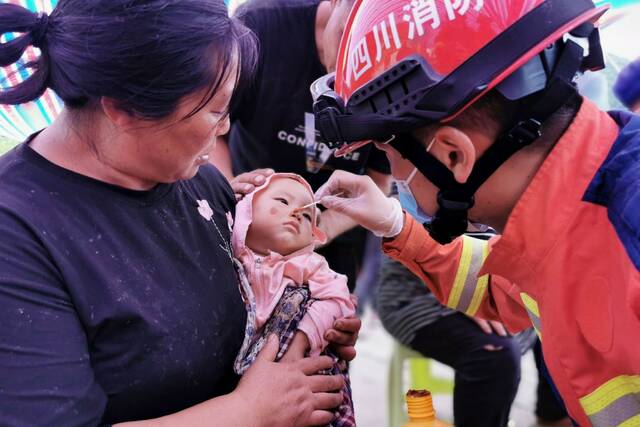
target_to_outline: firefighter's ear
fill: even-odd
[[[443,126],[436,130],[431,141],[427,146],[430,153],[434,156],[450,170],[451,170],[456,180],[460,183],[466,183],[473,169],[477,155],[476,149],[468,135],[464,132],[457,128],[449,126]]]

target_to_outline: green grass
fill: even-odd
[[[4,137],[0,137],[0,155],[4,154],[6,152],[12,148],[18,143],[12,140],[11,140]]]

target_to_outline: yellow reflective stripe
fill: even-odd
[[[601,411],[610,405],[615,401],[626,395],[640,393],[640,376],[631,376],[625,375],[611,379],[586,396],[581,398],[580,402],[587,415],[592,415]]]
[[[458,268],[454,282],[454,285],[451,291],[446,305],[454,309],[458,306],[471,263],[473,245],[469,237],[463,235],[463,247],[459,262]]]
[[[520,295],[523,302],[526,308],[534,315],[540,319],[540,315],[538,305],[536,301],[526,293],[521,293]]]
[[[488,275],[478,278],[478,274],[481,269],[488,254],[488,245],[486,241],[479,239],[463,236],[462,242],[463,246],[454,283],[448,298],[447,306],[468,314],[476,314],[488,289]]]
[[[541,323],[538,304],[532,297],[525,293],[520,293],[520,296],[524,304],[530,319],[533,327],[540,340],[542,341],[542,336]]]
[[[618,425],[617,427],[640,427],[640,414],[638,414]]]
[[[489,279],[488,273],[478,278],[478,279],[475,291],[469,308],[465,313],[471,316],[475,316],[486,293],[488,287]],[[489,247],[487,243],[483,247],[482,260],[483,264],[488,255]]]

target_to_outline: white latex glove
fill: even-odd
[[[369,176],[361,176],[342,171],[336,171],[324,185],[317,191],[315,196],[327,209],[336,211],[349,217],[360,225],[374,233],[376,236],[390,238],[397,236],[402,230],[404,223],[404,214],[398,200],[386,196]]]

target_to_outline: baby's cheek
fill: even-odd
[[[278,214],[278,210],[274,207],[273,207],[269,210],[269,214],[272,216],[274,216]]]
[[[312,230],[310,224],[309,227],[305,229],[305,231],[304,235],[306,242],[307,240],[309,244],[312,243],[314,238]]]

